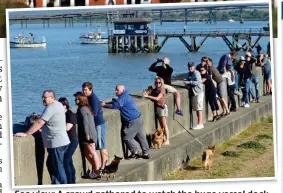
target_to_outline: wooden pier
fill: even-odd
[[[138,34],[116,34],[111,31],[109,37],[109,53],[130,52],[134,53],[143,52],[159,52],[165,44],[169,38],[178,38],[190,52],[197,52],[208,38],[214,38],[218,37],[222,39],[225,43],[231,52],[234,50],[238,51],[242,50],[247,51],[251,51],[263,36],[270,36],[270,31],[265,31],[261,28],[236,29],[226,28],[217,28],[213,29],[201,29],[179,30],[174,29],[160,30],[153,30],[149,29],[146,33],[142,35]],[[198,43],[196,40],[197,38],[202,38]],[[240,43],[240,39],[245,42],[242,44]],[[160,43],[159,38],[164,38]]]

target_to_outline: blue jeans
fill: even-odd
[[[234,91],[238,91],[239,87],[238,89],[239,83],[239,77],[237,73],[235,72],[234,71],[235,75],[234,77],[235,83]]]
[[[48,171],[51,179],[51,184],[67,184],[67,179],[64,167],[63,159],[64,161],[64,155],[67,149],[68,149],[68,145],[64,145],[66,146],[63,146],[55,148],[47,148],[48,154],[47,163],[46,161]]]
[[[259,100],[260,98],[260,88],[259,83],[260,85],[259,81],[259,77],[258,76],[254,76],[254,74],[251,79],[250,89],[250,93],[251,93],[253,99]],[[255,96],[253,85],[254,85],[256,91],[256,95]]]
[[[249,102],[249,97],[248,99],[249,94],[248,96],[250,89],[251,81],[252,80],[248,79],[246,80],[245,81],[245,86],[243,90],[243,95],[242,102],[245,102],[243,103],[248,104]]]
[[[74,167],[72,158],[73,154],[75,151],[78,145],[78,141],[72,141],[69,145],[67,151],[65,152],[64,159],[64,166],[67,178],[67,183],[70,184],[75,184],[76,182],[76,172]]]

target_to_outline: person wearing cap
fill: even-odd
[[[76,128],[77,121],[76,116],[69,108],[69,103],[67,99],[68,98],[62,97],[57,100],[63,105],[65,111],[66,119],[66,129],[71,143],[69,144],[68,148],[65,153],[64,158],[64,165],[67,178],[67,183],[70,184],[75,184],[76,182],[76,171],[74,166],[72,157],[78,145],[78,137],[77,133]]]
[[[106,136],[107,128],[103,115],[103,111],[100,104],[100,101],[97,96],[94,92],[92,83],[88,82],[84,82],[82,86],[82,88],[84,95],[88,97],[88,100],[91,107],[94,113],[93,118],[94,116],[95,128],[97,133],[96,144],[96,149],[100,151],[101,164],[100,168],[100,172],[104,172],[103,171],[106,165],[108,158],[108,152],[106,148]]]
[[[223,77],[227,78],[228,86],[228,94],[229,98],[228,105],[229,107],[229,103],[231,105],[230,108],[230,112],[236,112],[236,102],[234,94],[235,86],[235,77],[234,73],[231,69],[231,65],[229,63],[227,66],[227,70],[223,75]]]
[[[220,102],[223,111],[221,115],[226,117],[230,115],[230,111],[226,101],[224,97],[225,89],[227,90],[224,80],[224,79],[219,72],[213,65],[213,62],[211,58],[208,58],[208,70],[210,76],[211,74],[212,79],[216,82],[217,92],[218,99]],[[226,71],[226,66],[225,69]]]
[[[249,106],[249,101],[248,96],[250,88],[251,81],[250,80],[252,75],[248,65],[244,64],[246,63],[246,61],[245,57],[241,56],[240,58],[239,65],[237,69],[237,71],[239,75],[239,79],[240,83],[243,87],[243,91],[242,104],[243,107],[248,108]]]
[[[183,112],[181,109],[181,104],[180,106],[181,100],[180,94],[171,84],[171,77],[173,72],[173,68],[170,65],[170,61],[168,57],[164,57],[163,59],[159,59],[159,58],[149,67],[149,71],[157,73],[157,76],[162,78],[164,81],[164,87],[168,92],[173,94],[175,99],[177,109],[175,113],[179,115],[183,116]],[[162,64],[162,66],[156,66],[160,61]],[[154,83],[153,86],[155,87]]]
[[[40,118],[24,133],[16,133],[15,136],[18,137],[26,137],[32,134],[41,129],[41,131],[44,147],[47,148],[48,156],[46,162],[47,167],[51,180],[51,184],[67,184],[67,179],[65,170],[64,165],[64,155],[67,149],[70,142],[66,129],[66,124],[65,113],[64,108],[62,104],[56,100],[54,90],[45,90],[42,95],[42,101],[45,108]]]
[[[202,129],[204,128],[203,121],[203,113],[202,115],[203,105],[204,94],[201,76],[200,72],[195,69],[195,66],[193,62],[189,60],[188,65],[188,69],[189,71],[184,82],[185,86],[189,89],[190,94],[190,98],[193,110],[196,111],[198,122],[197,126],[192,129],[196,130]]]
[[[124,152],[127,159],[136,159],[140,158],[145,159],[150,159],[148,141],[147,143],[146,137],[144,133],[144,123],[139,110],[138,109],[136,104],[133,99],[129,94],[124,85],[118,84],[120,85],[116,85],[115,93],[118,98],[111,101],[113,102],[106,103],[103,101],[101,101],[101,106],[107,108],[115,109],[119,110],[121,114],[122,128],[122,138],[127,147],[131,153],[129,157],[126,152]],[[137,144],[139,144],[141,148],[142,152],[139,152]]]
[[[249,93],[251,94],[252,100],[251,102],[255,102],[259,103],[260,97],[260,90],[259,75],[260,77],[262,73],[261,66],[259,65],[257,65],[257,60],[252,56],[250,52],[246,52],[245,54],[246,64],[251,72],[252,76],[250,80],[251,80],[250,89]],[[256,93],[254,92],[254,88],[255,86]]]

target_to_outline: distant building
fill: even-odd
[[[180,0],[135,0],[26,0],[26,4],[30,6],[31,7],[56,7],[81,6],[85,6],[104,5],[115,5],[134,4],[142,4],[161,3],[178,2],[182,1]]]

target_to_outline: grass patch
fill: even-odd
[[[273,130],[272,117],[270,116],[260,121],[262,122],[250,126],[238,135],[231,138],[224,143],[216,146],[216,149],[213,156],[213,164],[210,172],[206,172],[202,170],[202,164],[201,157],[193,158],[187,168],[179,170],[178,172],[171,173],[163,180],[179,180],[214,179],[237,178],[262,177],[275,177],[274,164],[274,150],[272,137],[273,135]]]
[[[260,148],[264,149],[265,148],[264,145],[263,145],[260,143],[256,141],[249,141],[244,143],[237,146],[245,149],[262,149]]]
[[[235,151],[227,151],[222,153],[223,156],[234,157],[238,157],[239,155],[239,153]]]
[[[273,137],[269,135],[264,134],[262,135],[258,135],[257,138],[258,140],[267,139],[273,140]]]

